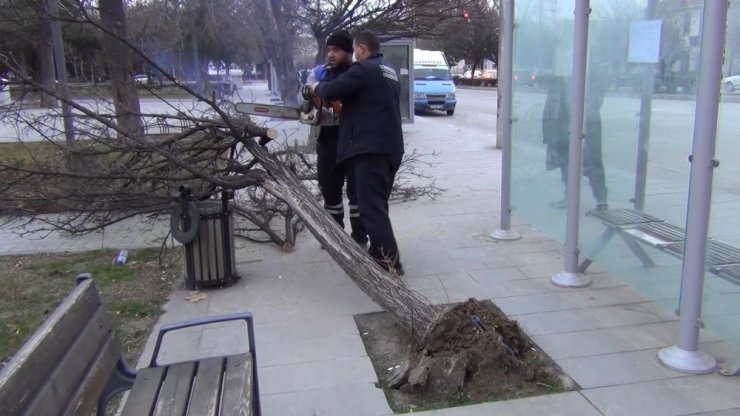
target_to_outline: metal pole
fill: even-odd
[[[682,277],[678,344],[659,351],[659,358],[664,365],[679,372],[698,374],[713,372],[716,368],[716,362],[711,356],[698,350],[699,329],[701,325],[701,310],[706,251],[711,203],[713,169],[719,166],[719,162],[714,159],[723,57],[728,7],[728,1],[705,1],[704,6],[703,21],[701,33],[701,50],[697,100],[696,104],[692,154],[687,215],[685,249]]]
[[[61,26],[58,17],[58,5],[57,0],[48,0],[47,7],[50,19],[50,23],[53,52],[58,90],[59,94],[62,98],[61,103],[64,127],[65,139],[68,146],[74,145],[75,135],[73,117],[71,108],[66,101],[69,97],[68,93],[66,73],[66,66],[63,51],[63,44]]]
[[[568,287],[581,287],[588,286],[591,282],[589,278],[578,273],[578,259],[579,251],[578,246],[582,153],[582,143],[584,136],[583,126],[584,122],[585,93],[587,62],[587,48],[589,15],[591,11],[589,0],[576,0],[575,7],[572,80],[571,91],[569,152],[568,175],[566,187],[566,205],[567,209],[565,247],[565,270],[551,277],[551,282],[557,286]]]
[[[654,85],[655,64],[645,64],[644,69],[639,119],[636,172],[635,179],[633,203],[633,207],[638,210],[643,210],[645,202],[649,145],[649,139],[651,122],[652,100]],[[645,19],[649,20],[654,18],[656,10],[657,0],[649,0],[645,12]]]
[[[500,228],[491,234],[492,238],[498,240],[514,240],[520,238],[520,234],[511,229],[511,209],[510,204],[512,160],[512,131],[513,57],[514,13],[514,0],[503,0],[503,29],[502,46],[498,68],[499,80],[499,90],[502,96],[501,105],[501,116],[498,122],[502,123],[502,161],[501,194]]]

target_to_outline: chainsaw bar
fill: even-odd
[[[258,116],[296,120],[304,124],[326,126],[335,126],[339,124],[339,119],[338,114],[333,113],[333,109],[327,108],[318,109],[314,108],[310,112],[304,113],[299,108],[276,105],[240,102],[235,104],[235,110],[241,113]]]
[[[259,116],[281,118],[299,120],[301,119],[301,114],[298,108],[275,105],[251,103],[240,102],[234,105],[237,112]]]

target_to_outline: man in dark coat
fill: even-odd
[[[367,244],[368,236],[365,227],[360,219],[360,215],[355,188],[354,177],[348,177],[345,170],[345,166],[337,163],[337,151],[339,132],[339,126],[316,126],[319,130],[316,148],[318,181],[324,201],[324,208],[337,222],[344,229],[343,188],[347,177],[347,195],[349,200],[351,233],[353,239],[364,248]],[[352,38],[347,31],[338,31],[330,35],[327,39],[327,64],[322,67],[318,67],[313,70],[311,77],[317,77],[315,81],[332,81],[347,70],[352,62],[353,42]]]
[[[364,31],[356,35],[354,41],[354,51],[356,62],[344,73],[332,81],[319,83],[314,86],[315,93],[325,101],[340,100],[342,104],[337,161],[347,167],[348,175],[355,177],[360,214],[370,238],[370,255],[389,272],[403,275],[398,249],[389,216],[388,202],[396,174],[400,166],[404,150],[400,109],[400,86],[396,71],[384,64],[378,39],[372,32]]]

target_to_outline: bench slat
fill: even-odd
[[[147,368],[139,370],[133,386],[129,393],[125,406],[122,413],[123,416],[149,416],[152,412],[163,380],[166,372],[166,367],[156,367],[154,368]]]
[[[187,414],[191,416],[217,416],[218,405],[221,395],[221,381],[223,377],[225,361],[223,357],[204,359],[198,363],[197,373]]]
[[[184,415],[188,404],[195,371],[195,362],[186,362],[171,365],[166,373],[155,408],[154,414],[164,416]]]
[[[116,366],[121,355],[120,347],[113,333],[111,332],[101,348],[99,356],[94,358],[95,364],[90,368],[81,384],[73,395],[68,408],[63,414],[66,415],[86,415],[90,414],[97,404],[98,399]]]
[[[96,287],[92,281],[88,280],[83,282],[74,288],[61,304],[41,325],[0,372],[0,409],[8,414],[20,414],[34,397],[35,393],[46,381],[46,377],[77,338],[79,333],[101,303]]]
[[[61,358],[56,368],[49,374],[46,383],[34,395],[33,401],[26,411],[28,415],[43,414],[53,414],[50,409],[60,409],[68,406],[75,390],[81,384],[93,362],[98,357],[112,361],[104,367],[113,369],[119,357],[114,354],[101,354],[101,350],[104,346],[116,350],[115,346],[106,345],[106,340],[112,336],[112,328],[106,313],[102,308],[98,308],[92,316],[88,317],[87,324],[78,335],[76,340]],[[92,392],[96,400],[98,395]]]
[[[252,367],[253,363],[251,354],[245,354],[227,357],[223,386],[222,403],[221,415],[236,415],[243,416],[252,415],[253,371]]]

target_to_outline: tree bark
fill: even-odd
[[[277,32],[274,36],[274,47],[268,49],[268,54],[270,54],[277,73],[278,81],[282,100],[286,106],[297,106],[297,97],[298,77],[295,68],[293,57],[294,53],[293,48],[295,35],[290,27],[290,23],[287,18],[285,8],[287,7],[282,0],[270,0],[271,10]]]
[[[48,13],[41,20],[39,35],[38,50],[38,55],[40,67],[40,82],[44,87],[40,92],[40,105],[45,108],[54,108],[58,106],[56,98],[44,91],[55,91],[54,83],[56,79],[55,72],[55,68],[53,59],[52,38],[51,30],[46,18]],[[47,12],[44,2],[44,12]]]
[[[327,51],[326,45],[326,41],[328,36],[322,33],[320,34],[313,34],[317,42],[317,53],[315,59],[315,65],[320,65],[326,62],[326,57]]]
[[[143,133],[143,128],[140,116],[140,107],[138,95],[133,81],[130,48],[121,39],[127,39],[128,35],[124,8],[122,0],[99,0],[99,6],[102,26],[114,34],[104,32],[102,44],[104,56],[111,79],[112,92],[118,126],[132,134],[139,135]]]
[[[348,275],[370,298],[395,317],[398,321],[412,336],[418,342],[430,331],[437,319],[437,312],[431,302],[420,294],[411,290],[399,279],[393,277],[383,270],[336,223],[315,200],[313,196],[287,166],[268,153],[254,141],[248,140],[243,143],[269,173],[261,185],[272,195],[286,202],[304,222],[309,230],[336,262]]]

